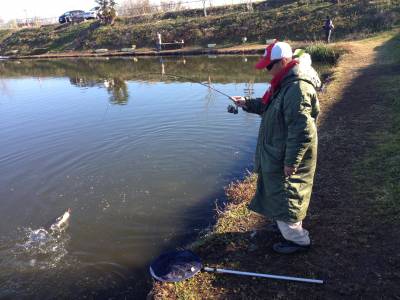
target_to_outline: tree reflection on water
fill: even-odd
[[[109,100],[111,104],[124,105],[128,103],[129,94],[126,82],[122,79],[117,77],[112,78],[94,79],[89,79],[85,77],[70,77],[70,84],[80,87],[105,87],[108,92],[110,96]]]

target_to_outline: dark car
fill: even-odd
[[[72,11],[69,11],[65,13],[61,16],[59,18],[59,23],[64,24],[62,23],[75,22],[79,22],[84,21],[84,14],[85,12],[81,10],[76,10]]]

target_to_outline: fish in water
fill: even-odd
[[[71,215],[71,210],[70,208],[60,216],[54,220],[43,227],[35,230],[28,229],[27,241],[23,244],[21,244],[22,247],[29,250],[36,249],[41,249],[50,245],[60,237],[62,232],[67,229],[69,223],[69,219]]]
[[[71,215],[71,209],[69,208],[64,214],[59,217],[53,222],[51,224],[49,227],[50,230],[55,231],[59,231],[64,230],[68,227],[69,223],[69,219]]]

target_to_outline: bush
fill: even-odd
[[[339,54],[333,49],[324,44],[320,43],[316,43],[318,44],[313,44],[306,47],[305,51],[310,54],[313,60],[313,61],[317,61],[327,63],[335,63],[339,56]]]
[[[47,53],[49,51],[48,48],[37,48],[33,49],[30,53],[32,55],[39,55]]]

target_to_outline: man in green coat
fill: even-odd
[[[266,48],[265,54],[256,65],[256,69],[266,69],[273,77],[269,88],[263,98],[249,99],[239,96],[232,97],[236,104],[248,112],[257,114],[261,116],[261,120],[255,157],[255,170],[258,174],[257,188],[254,198],[249,205],[250,209],[269,218],[276,224],[284,239],[282,242],[273,245],[273,249],[277,252],[285,254],[308,250],[310,246],[309,232],[302,227],[302,221],[306,216],[312,191],[317,155],[317,136],[316,119],[319,112],[319,104],[316,90],[321,83],[316,72],[311,66],[311,60],[309,55],[301,52],[300,57],[293,56],[292,49],[286,42],[275,42]]]

